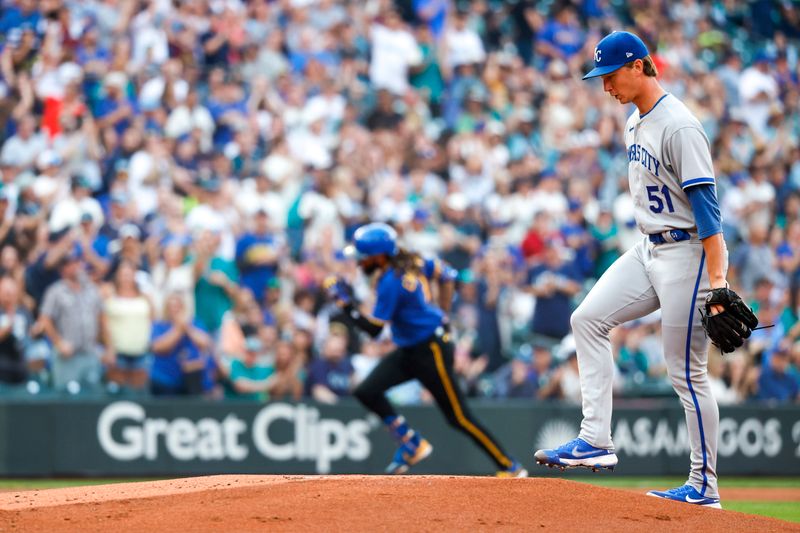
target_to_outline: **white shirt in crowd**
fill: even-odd
[[[760,135],[764,135],[769,115],[771,106],[777,105],[779,92],[778,85],[774,77],[753,66],[746,69],[739,79],[739,93],[741,104],[741,112],[748,125]],[[757,99],[761,93],[765,93],[769,99]]]
[[[128,190],[135,202],[139,213],[142,216],[155,211],[158,205],[157,182],[160,176],[157,167],[157,163],[153,156],[146,150],[139,150],[131,158],[129,165],[129,169]]]
[[[145,82],[139,92],[139,104],[144,107],[153,104],[160,106],[160,102],[164,94],[166,87],[166,79],[162,76],[157,76]],[[182,79],[174,81],[173,94],[177,102],[184,102],[189,91],[189,85],[187,81]]]
[[[133,32],[133,42],[131,63],[138,69],[148,65],[160,65],[169,59],[168,37],[163,27],[166,23],[160,14],[153,15],[148,11],[143,11],[134,18],[132,24]],[[160,24],[155,24],[158,19]]]
[[[190,133],[195,129],[199,129],[203,133],[202,140],[203,144],[202,149],[210,148],[212,144],[212,138],[215,128],[215,123],[209,111],[203,105],[198,105],[192,108],[184,104],[177,107],[170,113],[165,126],[165,135],[170,138],[177,138]]]
[[[195,310],[194,297],[195,280],[194,275],[194,266],[189,263],[185,263],[175,268],[169,269],[162,260],[154,266],[152,274],[152,290],[149,295],[153,302],[156,320],[164,318],[164,307],[167,296],[173,293],[179,293],[183,299],[185,308],[191,315]]]
[[[266,211],[272,228],[276,230],[284,230],[287,220],[287,205],[285,199],[277,192],[270,190],[259,193],[256,187],[255,179],[248,178],[242,181],[242,182],[236,197],[237,205],[244,214],[251,215],[260,209]]]
[[[445,44],[450,65],[454,68],[463,64],[480,63],[484,61],[486,56],[482,41],[476,32],[466,27],[460,31],[454,28],[448,29],[445,36]]]
[[[305,192],[298,207],[298,213],[300,217],[307,221],[304,243],[304,248],[313,249],[329,239],[334,250],[344,247],[343,228],[339,215],[339,211],[334,200],[312,190]]]
[[[51,228],[63,228],[69,226],[77,226],[80,222],[81,217],[85,213],[91,215],[93,224],[97,227],[101,226],[104,222],[104,216],[102,208],[99,202],[94,197],[88,197],[78,200],[71,195],[57,202],[53,207],[49,220]]]
[[[324,118],[328,131],[332,130],[334,125],[343,119],[346,106],[346,99],[340,94],[327,95],[325,94],[320,94],[311,98],[307,103],[303,111],[304,116],[320,117]]]
[[[47,149],[46,140],[43,134],[35,133],[27,139],[22,139],[19,135],[14,135],[6,140],[0,153],[0,163],[24,168],[33,166],[33,165],[40,153]]]
[[[372,45],[372,60],[370,64],[370,78],[376,89],[386,89],[395,94],[403,94],[408,86],[408,67],[420,64],[422,57],[421,52],[413,35],[404,29],[393,30],[380,24],[374,24],[370,30]]]
[[[190,231],[195,235],[203,231],[209,231],[221,233],[221,242],[216,254],[226,260],[233,260],[235,256],[236,239],[232,230],[233,224],[228,216],[224,213],[207,204],[199,204],[192,209],[188,214],[186,218],[186,224]]]
[[[744,196],[747,205],[756,204],[760,206],[751,213],[748,219],[748,226],[760,225],[769,227],[773,219],[772,214],[772,206],[775,199],[775,190],[773,185],[766,181],[757,182],[753,180],[748,182],[744,189]]]

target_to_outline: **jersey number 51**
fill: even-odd
[[[659,192],[659,188],[656,184],[651,186],[646,186],[646,188],[650,202],[649,209],[655,213],[660,213],[664,210],[665,204],[669,213],[674,212],[674,209],[669,190],[667,185],[663,185]]]

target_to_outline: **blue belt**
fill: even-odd
[[[651,243],[656,244],[664,244],[672,242],[678,242],[691,239],[691,234],[685,230],[675,229],[661,233],[651,234],[648,237]]]

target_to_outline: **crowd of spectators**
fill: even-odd
[[[581,400],[575,352],[569,331],[569,314],[598,276],[639,238],[627,182],[627,161],[621,131],[630,108],[622,107],[594,83],[581,82],[596,42],[611,29],[632,29],[644,38],[654,55],[662,86],[685,102],[701,121],[710,140],[730,262],[728,281],[772,328],[757,331],[743,349],[725,358],[711,350],[709,370],[720,403],[800,400],[800,90],[798,79],[800,13],[790,0],[714,1],[616,0],[547,1],[451,0],[3,0],[0,4],[0,275],[0,379],[6,389],[181,395],[259,399],[312,397],[321,402],[337,402],[392,348],[390,338],[365,339],[322,297],[321,280],[332,272],[346,277],[367,306],[370,288],[340,251],[359,224],[381,220],[396,226],[406,248],[440,256],[459,272],[452,322],[457,337],[456,370],[472,397]],[[669,392],[656,314],[615,329],[612,336],[619,394],[631,396]],[[397,403],[426,402],[427,393],[411,382],[390,393]]]

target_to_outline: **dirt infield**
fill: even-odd
[[[0,494],[0,531],[79,531],[83,532],[132,531],[186,532],[203,531],[454,531],[649,531],[719,531],[800,532],[800,525],[773,519],[658,500],[638,494],[556,479],[504,479],[448,476],[213,476],[175,480],[29,491]]]

